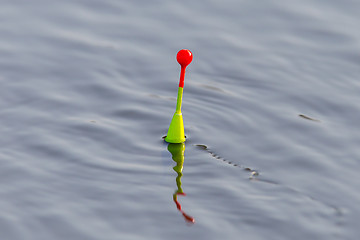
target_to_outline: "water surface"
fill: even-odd
[[[356,239],[360,233],[357,224],[360,220],[357,204],[360,200],[359,184],[360,154],[359,101],[360,5],[359,1],[210,1],[85,1],[17,1],[1,1],[0,18],[0,135],[0,231],[3,239],[233,239]],[[166,132],[175,109],[179,67],[175,59],[177,51],[186,47],[194,53],[194,59],[187,71],[182,108],[187,138],[183,155],[176,159],[162,139]]]

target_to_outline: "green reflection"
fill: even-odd
[[[176,162],[176,166],[172,167],[177,174],[176,181],[177,189],[174,193],[173,195],[173,199],[176,205],[178,210],[181,212],[184,217],[185,220],[190,223],[195,223],[195,219],[192,217],[188,215],[182,210],[181,205],[178,201],[177,199],[178,195],[185,196],[186,196],[181,187],[182,183],[181,182],[181,178],[183,175],[182,173],[184,160],[185,144],[183,143],[170,143],[168,146],[168,150],[172,155],[172,159]]]

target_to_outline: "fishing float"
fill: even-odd
[[[185,139],[184,129],[183,118],[181,110],[183,92],[185,75],[186,68],[191,62],[193,58],[192,52],[191,51],[186,49],[181,49],[177,54],[177,60],[181,67],[180,76],[176,108],[176,110],[171,121],[167,134],[166,138],[165,136],[165,141],[169,143],[181,143],[185,142],[186,138]]]

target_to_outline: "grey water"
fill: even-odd
[[[253,1],[240,0],[156,1],[75,0],[51,1],[0,0],[0,238],[5,240],[80,239],[260,239],[357,239],[360,234],[360,176],[360,2],[355,0]],[[182,48],[191,49],[194,59],[187,69],[182,109],[187,139],[185,145],[174,149],[162,140],[175,110],[179,71],[175,55]]]

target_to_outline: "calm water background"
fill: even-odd
[[[360,216],[360,147],[360,2],[355,0],[337,1],[322,0],[312,1],[230,1],[161,1],[74,0],[70,1],[24,0],[1,1],[0,16],[0,239],[232,239],[358,239]],[[177,190],[175,164],[161,137],[166,134],[175,106],[179,73],[179,66],[175,59],[177,51],[183,48],[191,49],[195,59],[188,68],[185,82],[183,110],[187,139],[181,187],[187,195],[178,198],[185,212],[195,218],[196,224],[187,224],[173,201],[173,193]],[[256,170],[260,175],[253,178],[245,168]],[[319,120],[315,121],[302,118],[300,114]],[[194,145],[207,145],[207,151]]]

